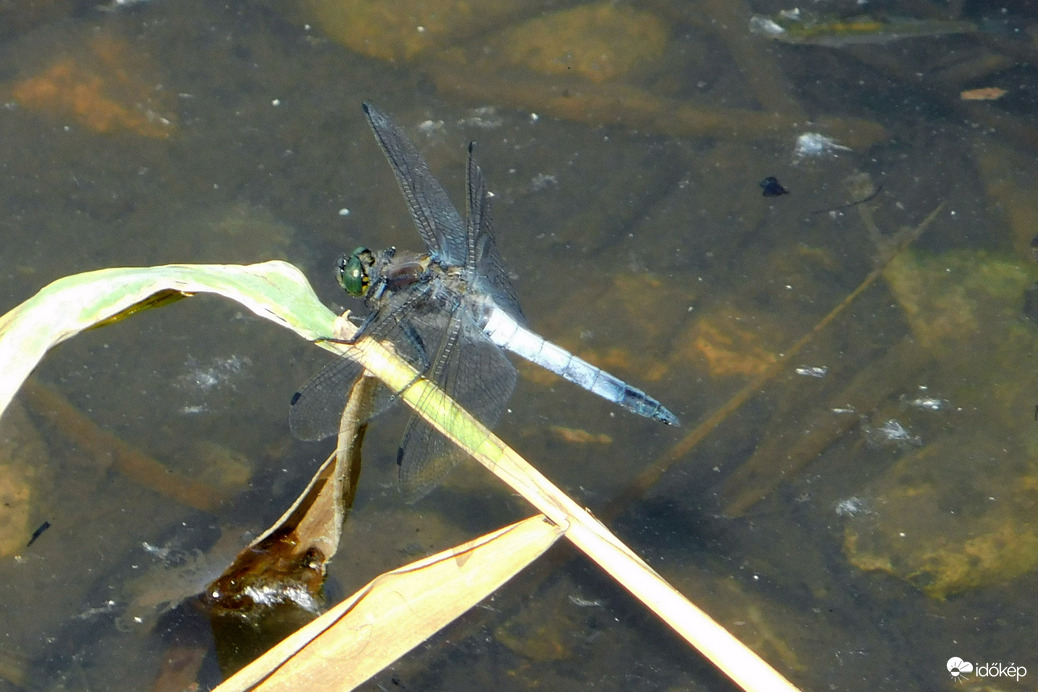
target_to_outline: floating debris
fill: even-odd
[[[133,7],[142,4],[150,0],[110,0],[109,2],[99,5],[97,5],[95,9],[105,12],[112,12]]]
[[[73,616],[75,619],[86,620],[97,616],[104,615],[117,611],[120,606],[118,602],[114,600],[106,600],[102,606],[98,607],[89,608]]]
[[[29,540],[26,545],[26,547],[30,547],[52,524],[48,521],[44,521],[32,534]]]
[[[782,11],[771,17],[760,15],[753,15],[749,22],[750,32],[771,39],[788,43],[840,47],[863,44],[878,44],[915,37],[936,36],[974,32],[978,30],[977,24],[966,21],[942,20],[924,20],[894,17],[878,19],[864,15],[849,17],[813,17],[801,14],[799,9]]]
[[[550,187],[554,187],[558,185],[558,178],[555,174],[538,173],[531,179],[530,188],[533,191],[541,191]]]
[[[796,375],[818,378],[823,378],[828,374],[829,370],[827,366],[800,366],[795,369]]]
[[[943,399],[922,394],[912,399],[903,398],[903,401],[909,406],[925,410],[938,411],[949,407],[949,402]],[[926,387],[920,387],[920,390],[926,390]]]
[[[418,129],[424,135],[429,138],[440,135],[444,131],[445,123],[443,120],[433,120],[429,119],[418,124]]]
[[[483,106],[471,110],[470,115],[457,121],[460,126],[468,126],[486,129],[492,129],[502,127],[504,120],[498,113],[496,108],[492,106]]]
[[[749,24],[750,32],[759,35],[774,39],[783,40],[788,32],[782,25],[770,18],[762,15],[753,15],[750,20]]]
[[[873,446],[896,446],[900,448],[923,445],[921,437],[913,435],[899,422],[894,419],[890,419],[877,428],[865,426],[864,431],[867,443]]]
[[[188,400],[180,407],[179,412],[185,415],[195,415],[209,412],[211,408],[209,398],[225,389],[233,393],[237,388],[236,382],[242,377],[246,369],[252,365],[251,359],[246,356],[233,355],[226,358],[213,358],[202,364],[190,355],[185,364],[187,371],[177,377],[175,383],[177,387],[187,392],[188,396],[195,400]]]
[[[834,510],[837,515],[843,517],[849,517],[861,514],[868,514],[872,513],[868,501],[860,497],[852,496],[835,503]]]
[[[814,157],[818,157],[830,154],[836,151],[852,151],[849,147],[843,146],[831,138],[821,134],[808,132],[798,136],[794,150],[794,159],[798,161],[805,158]]]
[[[772,176],[769,176],[758,182],[763,191],[763,197],[774,197],[789,194],[789,190],[783,187],[776,178]]]
[[[185,364],[189,370],[177,378],[178,386],[188,389],[196,388],[203,391],[209,390],[219,386],[229,385],[234,388],[234,379],[246,368],[252,364],[248,356],[232,355],[226,358],[213,358],[208,361],[208,365],[200,363],[194,358],[189,356]]]
[[[154,559],[154,564],[141,570],[141,575],[123,583],[122,594],[125,604],[123,611],[114,622],[119,631],[149,631],[163,614],[172,610],[185,600],[203,593],[207,586],[234,557],[243,543],[242,532],[236,529],[222,531],[219,539],[204,553],[200,550],[186,550],[171,546],[157,546],[147,543],[142,543],[143,550]]]
[[[575,595],[568,595],[567,597],[569,601],[578,607],[582,608],[595,607],[604,607],[604,601],[597,599],[585,599]]]

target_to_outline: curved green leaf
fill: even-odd
[[[4,410],[21,384],[50,348],[82,331],[151,305],[167,302],[170,295],[219,294],[241,303],[258,315],[278,323],[311,340],[332,335],[336,318],[317,298],[305,277],[297,268],[285,262],[273,261],[252,265],[171,265],[155,267],[103,269],[62,278],[41,289],[37,294],[0,318],[0,362],[5,363],[0,379],[0,413]]]

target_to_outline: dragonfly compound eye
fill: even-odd
[[[362,247],[354,250],[349,256],[343,255],[338,262],[338,280],[343,289],[351,296],[362,297],[367,290],[369,279],[366,269],[365,263],[362,258],[366,255],[370,255],[370,251]]]

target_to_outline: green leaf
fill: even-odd
[[[279,260],[251,265],[170,265],[157,267],[104,269],[66,277],[49,284],[28,300],[0,318],[0,362],[5,363],[0,378],[0,413],[4,410],[21,384],[50,348],[82,331],[157,304],[165,304],[171,295],[185,296],[197,293],[219,294],[243,304],[259,316],[272,320],[312,341],[334,333],[336,316],[319,301],[303,274],[292,265]]]

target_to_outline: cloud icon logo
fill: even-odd
[[[974,669],[973,664],[958,657],[952,657],[947,662],[946,667],[953,679],[963,679],[964,674],[972,673]]]

